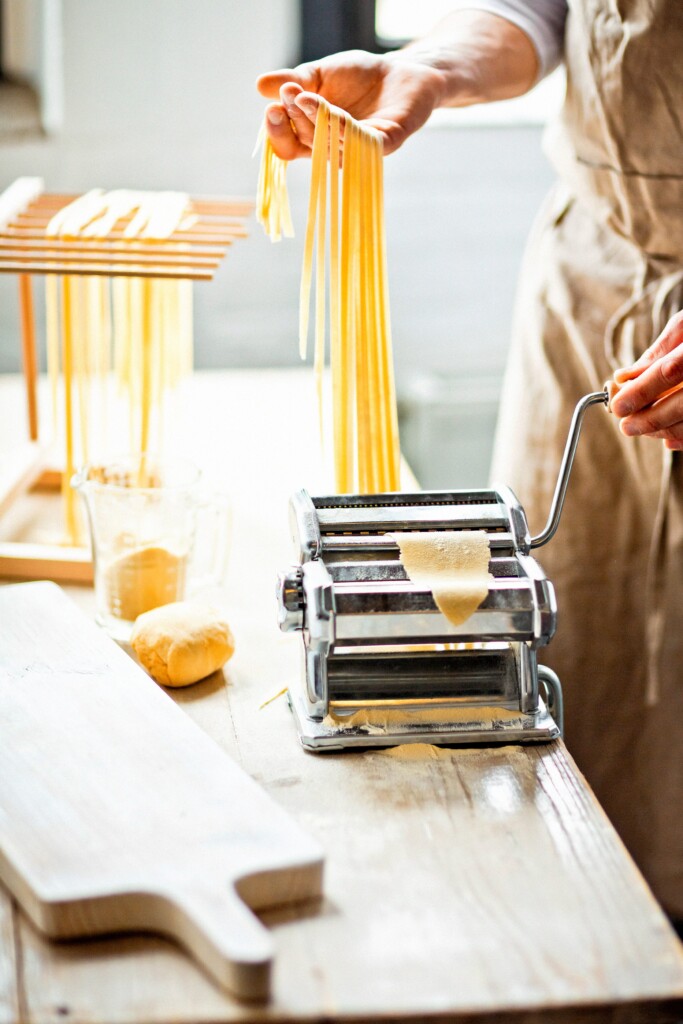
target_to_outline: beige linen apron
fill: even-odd
[[[582,394],[599,389],[617,367],[629,363],[648,346],[672,314],[683,306],[683,0],[569,0],[566,46],[568,96],[561,122],[545,141],[562,179],[537,220],[524,261],[492,477],[513,487],[527,511],[533,533],[540,531],[547,515],[573,407]],[[558,671],[566,693],[566,743],[662,904],[675,917],[683,914],[683,456],[668,454],[659,440],[622,438],[615,420],[599,406],[587,414],[558,535],[536,554],[556,587],[559,610],[558,632],[543,659]]]

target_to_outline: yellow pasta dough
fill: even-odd
[[[388,294],[383,189],[383,143],[377,132],[319,98],[311,163],[311,179],[300,293],[299,345],[302,358],[306,357],[312,284],[315,280],[315,330],[314,365],[320,408],[323,403],[323,370],[328,336],[332,382],[333,449],[337,491],[372,493],[399,489],[400,458]],[[258,217],[272,239],[281,237],[281,225],[291,225],[285,175],[286,163],[278,159],[266,135],[262,155],[257,201]],[[326,277],[329,281],[329,306],[326,310]]]
[[[432,591],[436,605],[447,619],[456,626],[465,622],[486,598],[492,578],[488,570],[490,555],[490,548],[487,534],[483,531],[427,531],[421,532],[397,533],[392,535],[400,549],[402,562],[411,581]]]
[[[234,653],[235,644],[230,628],[221,611],[212,607],[188,602],[177,602],[150,611],[140,616],[136,622],[131,637],[131,644],[141,663],[156,680],[166,686],[178,687],[192,684],[220,669]]]

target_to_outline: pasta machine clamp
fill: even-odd
[[[303,747],[316,751],[417,742],[452,744],[548,742],[562,734],[562,691],[557,675],[537,662],[537,650],[549,643],[555,633],[557,613],[554,587],[530,552],[548,542],[557,531],[584,416],[589,406],[608,403],[608,389],[582,397],[574,412],[547,523],[542,532],[531,538],[524,510],[510,488],[498,485],[491,489],[310,497],[303,489],[289,500],[297,563],[278,577],[277,595],[280,629],[302,634],[304,659],[300,681],[289,688],[289,698]],[[394,532],[484,530],[489,540],[491,581],[487,597],[467,620],[456,627],[439,610],[430,591],[412,582],[402,564]]]

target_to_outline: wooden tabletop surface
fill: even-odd
[[[197,374],[188,400],[192,413],[178,430],[174,449],[202,463],[215,486],[232,494],[235,512],[234,541],[226,596],[238,650],[225,672],[171,697],[322,844],[327,856],[324,900],[320,903],[264,914],[276,944],[273,1000],[266,1009],[241,1005],[219,991],[192,961],[168,941],[141,936],[58,944],[42,939],[6,893],[0,890],[0,1024],[184,1024],[226,1021],[400,1020],[517,1021],[683,1021],[683,957],[680,944],[561,741],[541,746],[443,750],[416,760],[379,751],[313,755],[301,751],[285,699],[258,706],[288,683],[299,671],[299,639],[277,631],[274,574],[291,560],[286,498],[298,486],[326,489],[318,455],[312,375],[305,371],[241,371]],[[18,380],[4,377],[0,381],[0,452],[18,439],[23,417]],[[94,600],[90,588],[68,587],[69,594],[90,613]]]

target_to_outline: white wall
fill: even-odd
[[[64,69],[63,129],[34,141],[0,147],[0,189],[22,174],[42,174],[49,189],[75,191],[96,185],[183,189],[195,194],[254,194],[257,166],[251,155],[263,105],[252,84],[259,72],[291,63],[297,52],[298,0],[62,0]],[[505,357],[516,273],[529,223],[552,178],[539,150],[540,128],[448,127],[441,124],[426,129],[386,162],[387,219],[392,307],[399,383],[405,391],[417,375],[499,372]],[[235,246],[214,282],[196,286],[197,365],[289,365],[296,362],[297,295],[308,166],[300,161],[289,172],[297,239],[272,246],[254,223],[250,239]],[[14,280],[0,277],[0,371],[17,367],[18,333]]]

